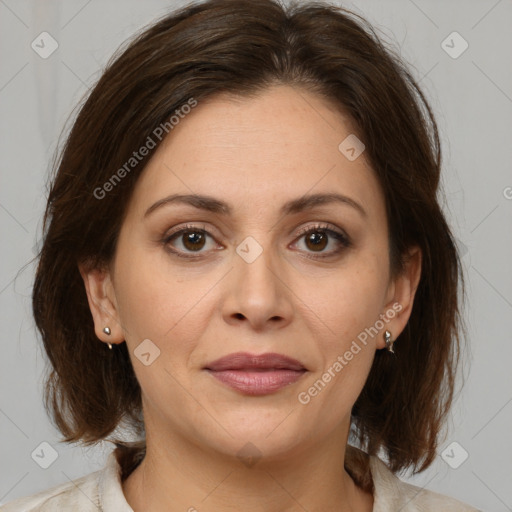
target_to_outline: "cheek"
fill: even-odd
[[[146,339],[150,339],[157,347],[160,352],[157,363],[185,379],[191,355],[208,326],[214,309],[215,286],[224,274],[215,272],[194,273],[193,269],[186,273],[178,271],[170,265],[165,254],[134,249],[126,258],[116,263],[117,282],[116,295],[121,322],[136,372],[139,378],[139,362],[133,357],[139,344]],[[141,385],[145,380],[145,376],[140,375]]]
[[[164,396],[179,410],[186,406],[185,395],[180,392],[183,385],[189,388],[188,373],[188,363],[204,328],[209,312],[204,309],[209,306],[206,293],[218,279],[208,276],[203,279],[187,279],[171,270],[169,264],[159,254],[152,257],[149,251],[144,252],[133,250],[128,256],[116,262],[116,296],[120,318],[133,367],[143,392],[143,397],[152,408],[160,408],[156,405]],[[150,353],[149,361],[138,357],[145,351]],[[149,347],[142,353],[142,346]],[[151,340],[149,346],[145,340]]]
[[[374,359],[377,334],[372,329],[381,314],[382,300],[385,284],[377,265],[363,262],[364,270],[353,267],[338,273],[331,279],[327,292],[320,293],[317,288],[315,293],[310,295],[310,305],[313,301],[320,307],[318,314],[322,325],[317,326],[321,331],[310,325],[311,332],[323,332],[317,338],[318,353],[321,354],[321,363],[309,380],[299,391],[298,400],[302,407],[306,407],[312,417],[322,417],[322,427],[326,432],[336,427],[341,419],[347,416],[365,384]]]
[[[120,318],[123,325],[127,331],[127,342],[135,342],[137,337],[154,337],[159,340],[167,332],[171,331],[181,318],[185,316],[190,302],[198,296],[193,284],[185,282],[179,277],[166,270],[165,254],[158,250],[152,251],[138,247],[139,244],[133,243],[128,248],[129,240],[124,240],[125,244],[120,244],[118,251],[119,256],[116,262],[116,296]]]
[[[383,264],[372,254],[359,253],[348,264],[338,271],[327,276],[321,281],[317,280],[314,287],[309,286],[302,292],[307,298],[307,305],[311,307],[322,321],[326,335],[326,346],[339,348],[347,345],[362,332],[374,325],[382,311],[383,302],[387,289],[387,271]]]
[[[339,271],[325,279],[326,286],[320,286],[318,279],[314,288],[309,288],[308,305],[318,316],[311,321],[317,325],[310,325],[311,332],[322,333],[316,336],[321,361],[310,384],[314,383],[315,389],[304,390],[311,399],[318,393],[319,398],[314,400],[318,406],[328,401],[332,406],[333,418],[345,411],[348,405],[354,403],[364,385],[373,361],[378,333],[375,326],[382,311],[383,298],[386,292],[387,274],[384,262],[371,253],[361,254]]]

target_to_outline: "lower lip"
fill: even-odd
[[[265,395],[276,391],[297,381],[307,370],[296,371],[292,370],[284,369],[282,370],[256,371],[234,370],[215,371],[207,370],[213,376],[225,384],[247,395]]]

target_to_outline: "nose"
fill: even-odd
[[[282,329],[292,321],[293,313],[293,295],[289,283],[286,283],[286,274],[282,266],[270,255],[271,251],[266,249],[253,261],[249,262],[237,254],[234,257],[234,267],[228,275],[225,283],[227,287],[223,309],[223,318],[228,324],[235,325],[245,324],[255,331],[262,331],[272,329]]]

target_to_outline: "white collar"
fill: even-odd
[[[404,482],[397,477],[379,457],[370,455],[370,468],[374,486],[374,503],[373,512],[389,512],[399,510],[403,512],[413,512],[427,510],[449,510],[455,512],[479,512],[478,510],[457,500]],[[121,469],[113,451],[108,457],[105,467],[99,472],[98,481],[98,492],[99,502],[103,512],[134,512],[126,500],[122,489],[121,476]]]

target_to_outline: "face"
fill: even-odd
[[[307,91],[279,85],[251,99],[221,96],[199,103],[173,130],[154,155],[137,182],[119,238],[116,255],[109,272],[83,274],[99,338],[113,343],[126,341],[142,393],[147,435],[187,440],[205,449],[234,455],[250,441],[260,453],[275,458],[334,436],[347,435],[351,409],[366,381],[376,350],[384,347],[383,333],[387,328],[395,340],[407,322],[419,273],[419,265],[395,279],[389,274],[388,235],[384,197],[363,152],[355,161],[338,147],[352,132],[349,122],[329,102]],[[250,356],[275,354],[261,360],[236,357],[217,367],[215,361],[237,352]],[[113,330],[108,338],[101,331],[106,324]],[[281,356],[295,359],[295,366]]]

